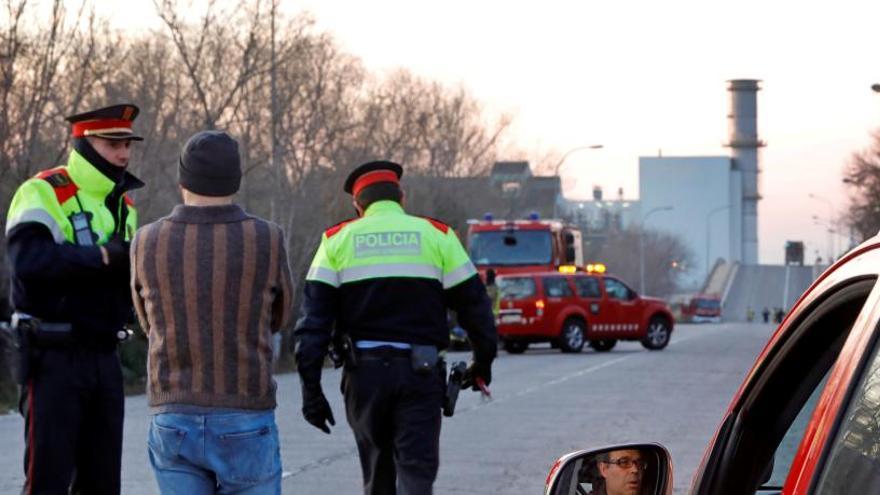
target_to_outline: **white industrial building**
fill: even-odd
[[[591,223],[605,219],[610,211],[627,212],[618,216],[619,228],[642,223],[645,229],[664,231],[678,236],[693,253],[696,266],[692,266],[683,282],[690,289],[700,289],[717,260],[750,265],[758,265],[757,204],[759,200],[758,167],[759,150],[763,145],[757,134],[757,92],[760,88],[758,80],[732,80],[727,82],[730,95],[728,146],[731,156],[697,156],[639,157],[639,201],[618,200],[566,201],[565,210],[571,219],[577,221],[579,215],[586,215],[588,231]]]
[[[731,156],[685,157],[639,157],[639,172],[641,212],[645,228],[667,231],[680,237],[692,251],[697,264],[689,273],[690,285],[698,289],[706,279],[715,262],[719,259],[749,265],[758,265],[757,204],[759,200],[759,150],[764,144],[757,136],[757,95],[759,80],[730,80],[728,84],[730,103],[727,147],[731,150]]]
[[[708,272],[719,258],[730,261],[742,261],[742,183],[740,171],[733,168],[731,158],[723,156],[689,157],[640,157],[639,164],[641,214],[645,229],[662,231],[674,234],[691,250],[696,264],[688,272],[688,277],[682,280],[684,286],[698,289],[705,279]]]

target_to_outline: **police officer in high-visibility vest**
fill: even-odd
[[[25,420],[24,494],[119,494],[120,488],[121,455],[124,402],[121,368],[116,350],[118,343],[129,335],[124,326],[133,316],[129,285],[129,243],[137,224],[136,211],[126,193],[144,184],[126,171],[133,141],[143,140],[132,132],[132,123],[139,111],[135,105],[122,104],[67,117],[72,127],[73,146],[66,164],[40,173],[20,185],[9,208],[6,227],[7,252],[11,270],[11,297],[14,308],[13,327],[19,340],[21,397],[20,410]]]
[[[475,268],[452,228],[436,220],[406,214],[402,206],[404,196],[399,183],[403,168],[394,162],[380,161],[364,164],[353,171],[345,182],[344,191],[352,195],[359,217],[339,224],[325,231],[305,281],[302,314],[295,331],[298,342],[296,354],[303,395],[303,413],[307,421],[328,434],[335,420],[320,384],[321,368],[331,342],[347,356],[342,381],[348,422],[353,429],[359,451],[366,494],[430,494],[438,470],[441,414],[445,393],[445,365],[442,358],[449,341],[446,307],[454,309],[473,346],[473,360],[465,376],[468,383],[491,382],[491,364],[496,354],[497,338],[491,304]]]

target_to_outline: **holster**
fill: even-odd
[[[334,363],[334,368],[341,368],[343,365],[349,368],[354,368],[358,366],[358,358],[354,344],[350,336],[346,333],[334,333],[331,343],[329,354],[331,359]]]
[[[13,325],[10,329],[13,338],[13,342],[16,349],[14,369],[12,371],[16,383],[20,385],[24,385],[29,381],[33,357],[28,332],[24,331],[20,326]]]

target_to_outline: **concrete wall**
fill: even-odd
[[[648,215],[644,228],[665,231],[678,236],[692,252],[695,264],[683,280],[684,288],[698,290],[706,279],[707,272],[718,257],[731,261],[740,261],[742,202],[742,181],[737,172],[731,170],[731,158],[722,156],[695,156],[691,157],[639,157],[641,215]],[[672,211],[659,211],[651,213],[654,208],[672,206]],[[711,213],[711,223],[706,222]]]

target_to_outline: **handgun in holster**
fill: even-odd
[[[331,359],[334,363],[334,368],[339,368],[344,365],[353,368],[358,366],[358,359],[355,346],[350,336],[346,333],[335,333],[332,340],[329,353]]]
[[[443,415],[447,417],[453,417],[458,397],[467,368],[467,364],[462,360],[452,365],[447,382],[447,388],[443,408]]]
[[[34,357],[33,350],[32,337],[33,333],[30,327],[34,323],[29,320],[22,320],[18,319],[13,316],[11,328],[14,336],[14,340],[17,351],[17,361],[15,381],[20,385],[24,385],[30,380],[32,363]]]

